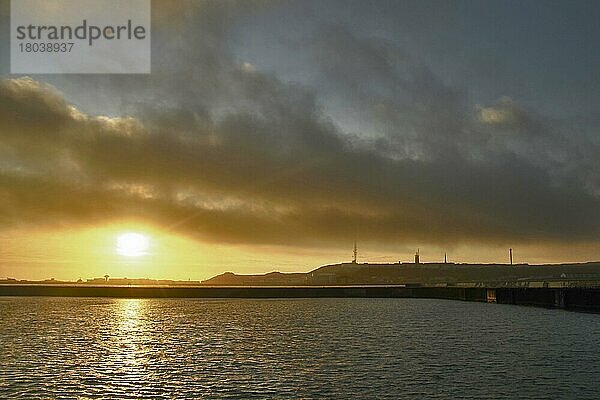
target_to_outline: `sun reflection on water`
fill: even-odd
[[[139,331],[142,325],[141,317],[144,306],[144,300],[140,299],[117,299],[118,305],[117,315],[119,322],[118,328],[120,334],[126,333],[137,332]]]
[[[151,340],[148,334],[148,330],[146,314],[146,300],[140,299],[116,299],[115,303],[114,322],[111,327],[109,335],[109,346],[107,349],[109,359],[107,364],[111,366],[112,371],[119,380],[126,380],[132,384],[143,378],[144,371],[149,362],[149,344]]]

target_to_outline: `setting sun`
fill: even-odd
[[[141,256],[146,255],[150,245],[150,241],[148,236],[142,234],[136,233],[124,233],[117,236],[116,250],[118,254],[128,257],[137,257]]]

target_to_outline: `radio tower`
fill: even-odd
[[[355,239],[354,243],[353,254],[353,258],[352,263],[356,264],[357,262],[357,252],[358,254],[357,248],[357,244]]]

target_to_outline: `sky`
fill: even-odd
[[[152,2],[152,73],[148,75],[11,75],[9,68],[9,1],[0,0],[0,277],[76,279],[103,275],[201,280],[225,271],[248,273],[307,271],[321,265],[350,260],[355,239],[359,245],[359,262],[409,262],[418,247],[423,262],[449,260],[459,262],[508,262],[508,248],[513,247],[516,261],[534,263],[600,260],[600,56],[595,38],[600,37],[600,4],[593,1],[319,1],[269,0]],[[150,246],[142,257],[126,257],[114,250],[120,234],[136,231],[149,239]]]

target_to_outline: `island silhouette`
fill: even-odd
[[[361,263],[351,262],[325,265],[305,273],[284,273],[276,271],[264,274],[238,274],[231,272],[226,272],[206,280],[179,280],[136,278],[117,278],[106,275],[85,280],[67,281],[48,279],[39,281],[19,280],[12,278],[1,279],[0,284],[21,284],[54,285],[58,284],[119,286],[124,285],[195,286],[318,286],[383,285],[486,287],[565,287],[600,286],[600,261],[581,263],[539,264],[480,264],[443,262],[439,263]]]

